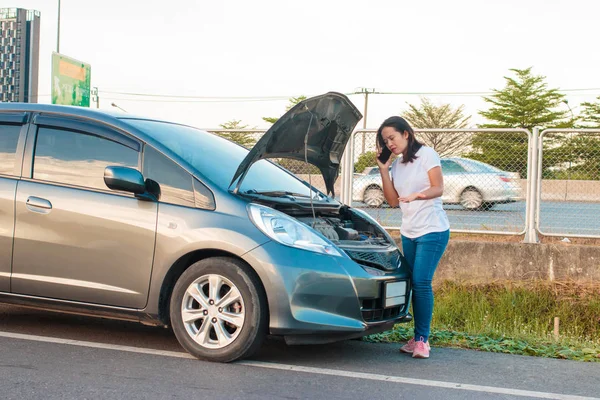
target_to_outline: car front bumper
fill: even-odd
[[[347,256],[339,257],[320,254],[285,246],[275,242],[270,242],[247,253],[244,258],[257,272],[264,286],[269,306],[270,334],[284,336],[289,344],[307,344],[324,343],[359,337],[391,329],[395,323],[411,321],[408,311],[411,290],[409,270],[405,264],[390,272],[361,266]]]

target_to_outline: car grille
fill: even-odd
[[[361,310],[362,316],[365,322],[379,322],[394,319],[406,313],[408,305],[408,298],[406,299],[406,303],[391,307],[385,308],[384,305],[384,300],[382,296],[378,298],[363,298],[361,302],[362,306]],[[408,297],[410,294],[410,283],[407,287],[407,292],[404,294]],[[383,289],[381,292],[383,297]]]
[[[396,318],[401,315],[402,309],[405,306],[397,306],[384,309],[380,308],[378,309],[362,309],[362,316],[365,322],[378,322]]]
[[[358,262],[363,263],[376,268],[387,270],[394,270],[399,266],[400,260],[400,254],[399,250],[395,250],[383,252],[367,251],[359,251],[345,250],[349,257]]]

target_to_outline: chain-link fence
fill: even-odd
[[[523,234],[526,222],[526,203],[528,164],[528,154],[530,135],[527,130],[506,129],[470,130],[450,130],[429,129],[414,131],[418,140],[435,149],[440,156],[444,183],[443,202],[453,231],[462,231],[512,234]],[[402,216],[400,208],[390,208],[384,200],[380,172],[376,165],[375,152],[376,130],[360,130],[355,133],[353,146],[354,150],[353,160],[355,168],[352,185],[352,205],[364,209],[373,216],[383,225],[390,228],[401,228]]]
[[[458,130],[429,129],[416,131],[417,138],[437,151],[441,158],[444,187],[443,201],[453,232],[520,234],[538,231],[544,235],[600,237],[600,130],[546,130],[538,137],[536,129],[532,133],[524,129],[492,129]],[[376,130],[358,130],[354,134],[345,153],[340,175],[335,184],[335,197],[346,203],[366,211],[386,228],[401,228],[402,216],[400,208],[389,208],[383,196],[380,173],[375,160]],[[281,165],[305,181],[310,180],[314,187],[326,193],[326,188],[319,170],[306,162],[281,158],[270,160]],[[250,148],[261,138],[266,130],[232,129],[209,129],[209,131]]]
[[[600,130],[579,130],[549,129],[540,133],[539,148],[537,193],[537,229],[542,235],[557,236],[600,237]]]

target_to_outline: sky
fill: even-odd
[[[464,93],[486,93],[503,88],[512,68],[533,68],[533,74],[545,76],[549,87],[562,89],[574,114],[578,114],[582,101],[594,101],[600,94],[600,52],[597,47],[597,19],[600,14],[600,0],[422,0],[418,1],[312,0],[293,1],[275,0],[169,0],[61,0],[60,53],[92,65],[91,83],[100,93],[100,109],[113,108],[112,102],[130,113],[180,122],[202,128],[217,128],[219,124],[235,119],[252,128],[269,128],[261,117],[279,117],[284,113],[288,97],[311,96],[333,91],[349,94],[365,88],[378,92],[403,94],[375,94],[369,96],[366,128],[377,128],[386,117],[399,114],[411,104],[419,104],[421,96],[427,96],[436,104],[450,103],[454,107],[464,106],[473,126],[484,121],[478,112],[487,108],[482,96]],[[18,7],[41,11],[39,102],[50,103],[51,56],[57,47],[58,0],[0,0],[0,7]],[[363,113],[365,95],[353,94],[348,96]],[[150,94],[154,96],[135,96],[122,93]]]

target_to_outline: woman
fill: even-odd
[[[377,162],[380,170],[385,198],[392,208],[400,205],[402,213],[402,224],[401,228],[403,253],[410,266],[412,273],[412,298],[415,329],[413,338],[399,350],[406,353],[411,353],[416,358],[428,358],[430,350],[428,341],[434,301],[431,283],[437,266],[446,248],[449,238],[449,221],[442,206],[443,180],[440,159],[435,150],[422,144],[416,140],[413,129],[403,118],[395,116],[385,120],[380,127],[377,134],[378,153]],[[384,158],[391,152],[399,157],[392,164],[391,157]]]

